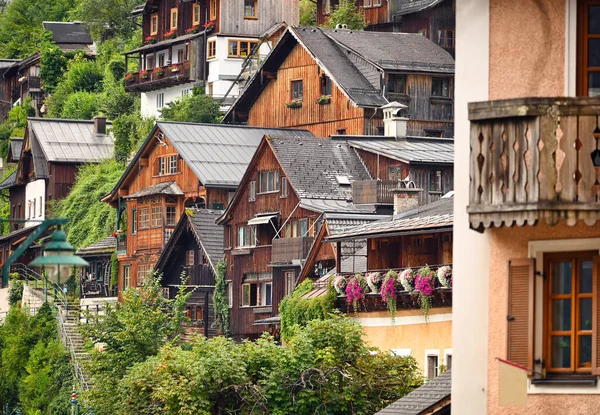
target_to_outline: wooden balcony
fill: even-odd
[[[298,237],[294,238],[285,238],[273,239],[271,251],[271,263],[289,263],[293,261],[298,261],[306,258],[313,243],[314,239],[313,237]]]
[[[392,190],[398,187],[398,182],[393,180],[364,180],[360,181],[355,181],[352,183],[353,201],[354,204],[382,204],[393,205],[394,196]]]
[[[529,98],[475,103],[469,104],[469,117],[471,121],[470,151],[470,183],[468,211],[471,227],[480,231],[492,226],[533,225],[542,218],[551,226],[564,218],[570,226],[583,219],[588,225],[593,225],[600,216],[600,205],[599,201],[600,131],[597,120],[600,113],[600,99],[590,98]]]
[[[131,78],[125,80],[125,90],[128,92],[145,92],[174,86],[192,81],[190,65],[190,61],[185,61],[181,63],[161,67],[163,74],[159,75],[153,72],[153,69],[149,69],[146,76],[142,76],[142,73],[133,73]],[[174,72],[173,68],[179,69]]]
[[[190,278],[187,284],[194,286],[214,286],[215,282],[215,277],[210,266],[201,264],[191,266],[187,267],[187,274]]]

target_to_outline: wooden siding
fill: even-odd
[[[320,95],[320,77],[322,72],[314,60],[302,46],[296,45],[277,71],[277,79],[271,80],[259,96],[250,110],[248,121],[248,125],[257,126],[269,126],[305,128],[317,136],[324,137],[336,134],[341,130],[345,130],[345,134],[364,134],[364,110],[353,105],[338,87],[333,84],[331,102],[325,105],[320,105],[315,102],[315,97]],[[303,80],[303,99],[301,108],[291,109],[286,107],[285,103],[291,99],[291,80]]]
[[[327,0],[317,0],[317,12],[316,10],[317,18],[317,25],[324,25],[327,21],[329,19],[329,15],[330,14],[326,13],[325,6],[325,1]],[[335,6],[339,4],[339,0],[330,0],[331,10],[333,11],[335,7]]]
[[[219,32],[226,34],[241,34],[249,36],[260,36],[275,24],[281,22],[285,22],[289,25],[299,25],[299,0],[257,0],[258,9],[257,14],[257,18],[244,18],[244,2],[239,0],[220,0],[221,8],[224,12],[219,14]]]
[[[433,265],[448,264],[452,263],[452,233],[449,232],[420,235],[409,235],[367,239],[367,266],[369,270],[383,270],[393,268],[420,267],[426,264]]]
[[[80,164],[65,164],[49,163],[49,178],[47,188],[47,200],[60,200],[67,196],[75,182]]]
[[[384,24],[389,22],[388,9],[388,1],[384,0],[381,0],[381,5],[379,6],[364,7],[365,0],[359,0],[359,4],[363,4],[364,21],[367,26],[378,25]],[[374,0],[371,0],[371,3],[374,3]]]
[[[143,16],[143,40],[150,35],[150,21],[151,17],[154,13],[158,13],[158,26],[157,41],[162,41],[164,34],[170,31],[170,12],[172,8],[178,8],[178,22],[176,32],[177,37],[185,34],[185,31],[193,26],[193,2],[178,0],[161,0],[156,11],[149,12]],[[201,5],[201,20],[200,25],[205,24],[207,14],[205,6]]]
[[[389,167],[402,167],[402,179],[408,174],[408,165],[399,161],[361,149],[356,149],[357,153],[362,160],[370,175],[374,179],[389,180]]]

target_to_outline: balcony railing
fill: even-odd
[[[127,92],[144,92],[186,83],[191,81],[190,61],[185,61],[181,63],[160,67],[162,74],[155,73],[156,68],[147,69],[147,72],[140,72],[131,74],[130,77],[125,79],[125,88]]]
[[[471,121],[470,154],[470,197],[468,209],[471,227],[480,230],[493,226],[534,224],[541,219],[552,225],[565,218],[570,225],[581,219],[592,225],[600,217],[599,186],[600,149],[600,129],[597,122],[600,111],[600,99],[580,98],[530,98],[476,103],[469,104],[469,116]]]
[[[201,264],[200,264],[187,267],[187,273],[190,278],[188,282],[189,285],[195,285],[214,286],[215,282],[215,277],[210,266]]]
[[[273,239],[271,253],[271,263],[287,263],[298,260],[302,260],[306,258],[313,243],[314,239],[313,237],[297,237],[293,238],[285,238]]]
[[[353,204],[393,204],[393,195],[392,190],[398,187],[398,182],[393,180],[363,180],[361,181],[355,181],[352,183],[353,199]]]

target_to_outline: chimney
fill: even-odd
[[[398,188],[391,190],[394,194],[394,200],[393,215],[394,219],[398,219],[409,214],[417,212],[419,205],[419,194],[422,190],[415,187],[415,183],[406,179],[403,181],[398,182]]]
[[[97,116],[95,117],[94,118],[94,131],[96,135],[106,135],[106,117],[104,116]]]
[[[408,115],[407,106],[395,101],[381,107],[383,111],[384,121],[384,132],[385,136],[391,136],[399,139],[403,139],[407,137],[407,121],[409,120]]]

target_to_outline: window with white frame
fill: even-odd
[[[261,305],[264,306],[271,306],[272,304],[272,282],[264,282],[262,283],[261,284]]]
[[[285,295],[290,295],[293,293],[295,286],[295,271],[291,270],[293,271],[284,271],[285,289]]]
[[[156,98],[156,106],[158,109],[162,109],[164,106],[164,93],[157,93]]]
[[[440,355],[439,350],[425,350],[425,370],[424,374],[428,379],[432,379],[438,376],[439,370],[439,357]]]
[[[227,292],[228,306],[231,308],[233,305],[233,286],[231,281],[227,281]]]
[[[280,181],[280,171],[269,171],[267,172],[260,172],[260,193],[264,193],[275,192],[279,191]]]
[[[255,230],[256,232],[255,226],[251,225],[242,225],[238,227],[238,247],[251,247],[256,245],[256,239]]]
[[[242,307],[252,307],[258,305],[258,287],[259,287],[258,283],[243,283],[242,286]]]

